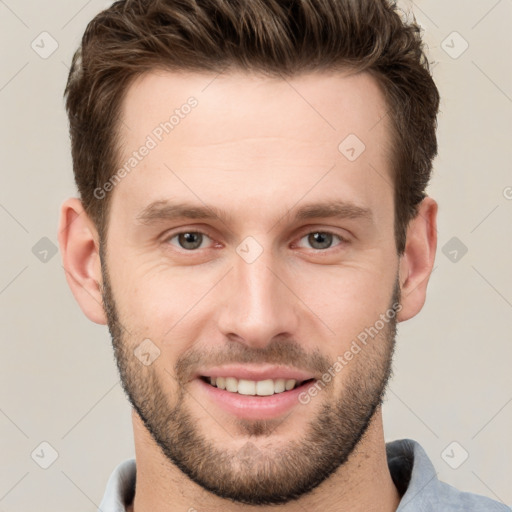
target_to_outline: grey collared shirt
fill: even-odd
[[[388,464],[393,481],[402,496],[397,512],[512,512],[511,508],[501,503],[479,495],[460,491],[453,487],[438,480],[437,475],[432,463],[418,442],[408,439],[392,441],[386,444]],[[99,507],[99,512],[126,512],[126,506],[132,502],[135,493],[136,471],[136,464],[135,459],[128,459],[118,465],[109,478],[104,496]]]

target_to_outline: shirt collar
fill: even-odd
[[[426,453],[418,442],[410,439],[403,439],[387,443],[386,448],[389,469],[394,483],[402,498],[396,512],[429,512],[434,511],[433,506],[439,491],[439,481],[435,469]]]

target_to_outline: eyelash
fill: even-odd
[[[334,232],[326,230],[312,230],[300,236],[299,242],[310,235],[318,233],[330,235],[334,238],[340,241],[336,244],[331,246],[324,249],[318,249],[310,248],[311,250],[319,253],[324,252],[335,249],[341,245],[347,245],[349,242],[349,240]],[[173,234],[165,238],[165,242],[170,244],[175,246],[179,250],[187,253],[191,253],[198,252],[201,248],[201,247],[194,249],[187,249],[180,247],[178,243],[172,244],[171,241],[181,235],[189,233],[198,234],[208,238],[213,242],[213,238],[208,235],[208,234],[201,231],[188,230],[184,230]],[[294,247],[298,245],[294,243]]]

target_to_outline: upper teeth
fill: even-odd
[[[245,395],[252,395],[267,396],[286,391],[292,390],[295,386],[297,382],[295,379],[270,379],[259,381],[254,381],[242,379],[238,379],[231,377],[209,377],[209,382],[220,389],[224,389],[228,391]]]

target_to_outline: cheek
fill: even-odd
[[[213,270],[194,267],[171,268],[167,265],[159,264],[155,265],[142,263],[135,267],[121,270],[116,278],[118,286],[114,288],[120,319],[130,332],[132,338],[142,339],[149,338],[159,344],[166,350],[182,349],[199,337],[200,330],[205,328],[206,323],[205,312],[215,304],[215,284],[219,279]]]
[[[362,264],[343,267],[323,268],[317,267],[315,272],[299,273],[293,278],[293,289],[305,306],[318,317],[316,323],[323,322],[334,331],[333,338],[342,343],[349,341],[366,327],[373,325],[378,318],[388,310],[391,300],[394,285],[395,275],[389,268],[386,270],[373,264]]]

